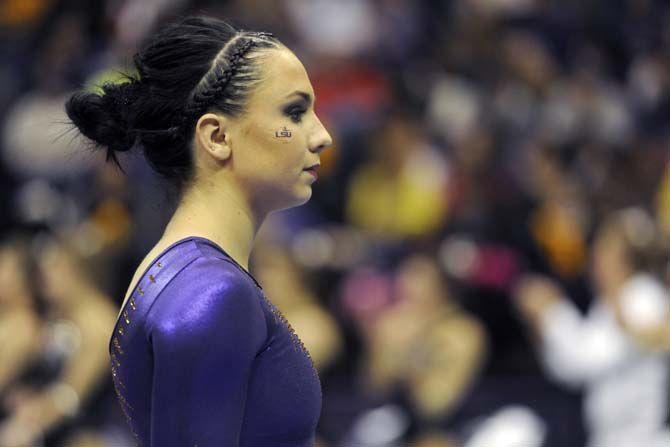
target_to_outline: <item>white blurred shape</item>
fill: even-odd
[[[459,141],[469,135],[476,129],[481,110],[480,95],[473,85],[461,78],[454,76],[446,76],[438,80],[431,91],[428,109],[429,120],[435,130],[448,140],[453,141]]]
[[[630,140],[634,132],[633,123],[633,119],[629,111],[628,105],[622,93],[619,88],[613,85],[609,85],[600,89],[599,93],[595,98],[591,112],[592,120],[592,132],[595,138],[605,143],[612,144],[623,144]]]
[[[178,9],[187,0],[126,0],[120,7],[116,17],[116,36],[119,41],[128,46],[137,46],[146,35],[153,30],[156,23],[162,15],[169,11]]]
[[[50,221],[55,217],[61,207],[62,196],[44,180],[33,180],[23,185],[18,191],[15,198],[15,206],[18,211],[19,218],[25,222],[31,222]]]
[[[466,278],[470,274],[476,263],[478,254],[477,248],[471,240],[461,237],[453,236],[444,240],[441,245],[439,251],[439,258],[444,270],[449,274],[457,278]]]
[[[620,302],[623,317],[628,325],[636,329],[652,328],[666,323],[670,315],[670,301],[668,298],[668,291],[656,280],[650,274],[638,274],[628,280],[622,289],[620,296]]]
[[[517,405],[510,405],[499,410],[483,422],[463,447],[541,447],[544,441],[546,433],[545,423],[529,408]]]
[[[66,123],[68,118],[64,110],[64,104],[68,95],[49,96],[31,93],[24,96],[8,111],[3,133],[4,137],[2,158],[10,169],[26,177],[39,176],[50,178],[61,178],[70,176],[93,167],[101,161],[84,150],[81,145],[83,140],[76,131],[71,130],[72,126]]]
[[[314,0],[307,2],[300,0],[285,0],[287,13],[301,37],[301,41],[315,52],[341,56],[355,55],[361,51],[370,48],[376,41],[379,33],[378,26],[378,16],[371,2],[366,0],[340,0],[336,2],[325,0]]]
[[[377,408],[367,411],[355,422],[352,433],[353,441],[357,446],[374,447],[386,446],[402,437],[411,423],[405,410],[399,406],[394,404],[388,404]]]
[[[628,75],[628,86],[633,100],[643,107],[649,109],[655,107],[662,98],[663,91],[664,75],[661,65],[658,61],[648,56],[642,56],[635,59],[630,68]]]

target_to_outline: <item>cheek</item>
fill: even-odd
[[[306,145],[305,138],[298,125],[280,120],[258,123],[252,123],[240,133],[241,143],[237,145],[241,153],[238,157],[240,166],[239,167],[244,176],[251,176],[265,181],[269,180],[276,182],[290,175],[298,174],[304,169]]]
[[[276,168],[288,168],[297,161],[301,162],[304,156],[303,149],[305,147],[303,135],[298,126],[281,122],[277,123],[269,123],[257,126],[254,132],[256,136],[255,140],[258,149],[266,160]]]
[[[278,120],[268,124],[265,128],[264,134],[272,144],[284,146],[292,146],[304,139],[304,133],[302,130],[301,124],[293,122],[289,120]]]

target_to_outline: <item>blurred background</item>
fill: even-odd
[[[318,447],[670,447],[670,309],[667,248],[670,237],[670,4],[659,0],[216,0],[0,0],[0,446],[134,446],[112,384],[108,345],[118,309],[136,266],[158,239],[171,213],[171,197],[140,154],[121,154],[122,172],[93,150],[67,124],[63,103],[73,90],[118,79],[143,41],[164,23],[188,14],[214,15],[242,27],[273,32],[302,59],[316,90],[317,111],[334,139],[334,147],[322,154],[322,166],[312,199],[304,206],[272,215],[260,233],[250,269],[305,343],[318,369],[323,389],[323,408],[318,428]]]

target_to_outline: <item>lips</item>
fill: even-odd
[[[304,169],[304,171],[310,174],[315,178],[317,178],[318,177],[317,172],[317,170],[320,165],[321,164],[316,164],[308,168]]]

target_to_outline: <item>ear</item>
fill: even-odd
[[[228,131],[228,126],[230,122],[228,118],[224,116],[212,113],[206,113],[201,116],[196,124],[195,134],[197,143],[204,148],[208,154],[220,161],[225,161],[231,156],[230,135]]]

